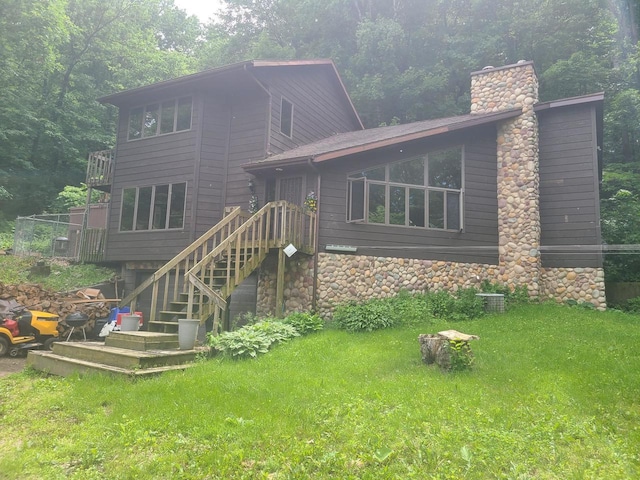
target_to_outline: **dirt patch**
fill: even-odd
[[[26,357],[13,357],[5,356],[0,358],[0,377],[3,377],[21,371],[25,368],[26,364]]]

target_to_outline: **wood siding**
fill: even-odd
[[[208,230],[223,218],[224,210],[225,177],[226,173],[225,165],[229,147],[230,119],[230,107],[223,101],[212,95],[205,98],[200,159],[197,180],[198,185],[195,226],[195,238],[197,238]]]
[[[363,155],[358,155],[342,162],[321,167],[321,181],[319,238],[320,252],[329,244],[358,246],[358,255],[366,255],[496,264],[498,259],[497,200],[496,132],[494,127],[484,127],[470,130],[462,136],[446,135],[436,140],[415,142]],[[408,158],[437,149],[464,144],[464,228],[462,232],[420,228],[351,223],[346,223],[347,173]]]
[[[595,108],[590,105],[579,105],[553,109],[539,113],[540,143],[540,190],[541,246],[546,247],[561,246],[600,245],[599,206],[599,184],[597,162],[597,145]],[[573,252],[542,252],[542,267],[600,267],[602,263],[601,255],[580,253],[580,249],[576,248]]]
[[[193,208],[192,196],[194,189],[194,169],[198,146],[197,140],[202,114],[198,97],[193,96],[192,121],[190,130],[131,141],[127,141],[129,108],[121,106],[117,138],[117,144],[109,221],[106,256],[106,261],[155,260],[168,260],[190,243]],[[180,182],[187,182],[187,187],[184,225],[183,229],[128,232],[120,232],[120,220],[123,188],[138,187]]]
[[[226,179],[226,206],[239,206],[248,211],[251,194],[248,185],[249,179],[253,177],[245,172],[242,165],[264,158],[266,154],[266,147],[268,127],[267,115],[269,104],[267,96],[255,96],[236,103],[231,108],[230,132],[228,160]]]
[[[271,111],[270,153],[277,154],[289,149],[340,133],[360,129],[350,114],[350,107],[344,104],[336,80],[329,75],[329,70],[325,68],[291,68],[263,69],[257,72],[258,77],[267,87],[272,96]],[[281,100],[283,96],[293,104],[293,126],[292,139],[280,133],[280,118]]]

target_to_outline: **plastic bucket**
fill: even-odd
[[[179,346],[180,350],[191,350],[194,348],[197,336],[200,321],[196,319],[178,319],[178,326]]]
[[[140,316],[136,315],[123,315],[120,327],[121,331],[137,331],[139,327]]]

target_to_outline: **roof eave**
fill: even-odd
[[[516,108],[494,114],[478,116],[479,118],[469,120],[446,126],[437,127],[423,131],[416,132],[352,147],[316,155],[314,159],[314,163],[318,163],[353,154],[360,153],[414,140],[418,140],[454,131],[495,122],[514,117],[522,114],[522,109]]]
[[[254,61],[244,61],[225,66],[167,80],[144,86],[131,89],[98,98],[99,103],[107,103],[117,105],[119,100],[144,92],[155,90],[159,90],[172,87],[177,85],[196,82],[200,80],[234,70],[243,70],[246,66],[251,65]]]
[[[601,102],[604,100],[604,92],[598,92],[596,93],[574,97],[560,99],[541,103],[534,105],[534,111],[538,112],[560,107],[570,106],[590,103]]]

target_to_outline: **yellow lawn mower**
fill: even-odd
[[[52,349],[53,343],[59,339],[58,326],[59,316],[48,312],[29,310],[13,301],[9,302],[0,301],[4,305],[0,305],[5,312],[0,314],[0,356],[9,355],[14,357],[30,349],[39,348]]]

